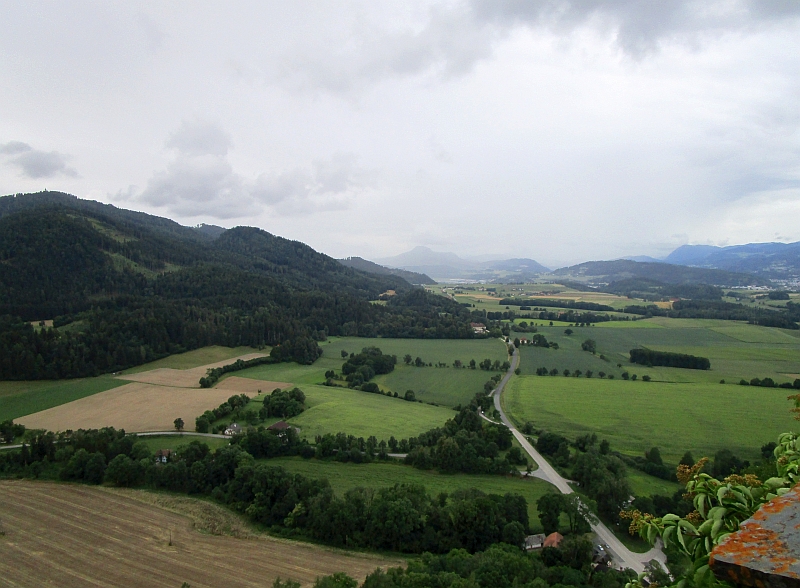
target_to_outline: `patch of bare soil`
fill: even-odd
[[[159,586],[179,588],[185,581],[194,588],[261,588],[271,585],[276,577],[291,578],[309,587],[317,577],[343,571],[360,580],[377,567],[401,565],[402,561],[364,554],[356,554],[261,536],[247,530],[244,523],[215,505],[185,497],[152,496],[140,491],[118,491],[86,486],[27,481],[0,481],[0,524],[5,534],[0,536],[0,586],[118,587],[133,588]],[[202,533],[197,530],[229,529],[228,535]]]

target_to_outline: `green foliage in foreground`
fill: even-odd
[[[731,584],[717,579],[709,566],[709,557],[713,548],[734,532],[765,503],[786,493],[800,481],[800,437],[793,433],[784,433],[779,438],[774,453],[777,475],[764,481],[753,475],[731,475],[720,481],[703,472],[705,460],[701,460],[692,466],[681,466],[678,479],[685,484],[687,493],[693,496],[694,511],[683,517],[673,514],[657,517],[636,510],[622,514],[631,520],[630,533],[637,533],[652,544],[659,536],[667,547],[678,549],[691,560],[692,566],[683,574],[675,579],[678,587],[694,586],[698,587],[731,586]],[[630,584],[628,588],[642,588],[642,582]]]
[[[729,449],[741,457],[752,461],[759,457],[758,447],[793,426],[793,420],[785,409],[785,390],[716,384],[689,384],[554,377],[521,376],[512,380],[503,396],[506,412],[518,423],[533,422],[536,427],[574,438],[586,433],[596,433],[599,437],[608,439],[617,450],[630,455],[642,455],[645,450],[657,445],[665,462],[676,464],[687,450],[696,455],[712,455],[721,449]]]

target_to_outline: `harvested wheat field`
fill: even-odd
[[[220,367],[233,363],[238,360],[244,361],[266,356],[262,353],[252,353],[194,368],[184,370],[168,368],[161,368],[132,374],[116,376],[118,379],[164,386],[192,388],[199,388],[199,379],[205,377],[208,369]]]
[[[360,580],[377,567],[400,565],[400,561],[362,554],[351,555],[346,552],[260,536],[248,539],[199,533],[190,518],[135,499],[128,493],[117,493],[94,487],[25,481],[2,481],[0,485],[0,524],[5,534],[0,536],[0,586],[119,587],[180,587],[185,581],[193,588],[270,587],[276,577],[291,578],[309,587],[317,577],[343,570]],[[206,502],[206,516],[216,509],[221,518],[230,518],[232,514]],[[177,496],[178,501],[200,502]]]
[[[247,392],[222,388],[194,389],[162,386],[140,383],[132,383],[19,418],[18,422],[30,428],[58,431],[95,428],[110,426],[124,429],[129,432],[166,431],[174,429],[174,420],[179,417],[183,419],[187,427],[192,428],[197,417],[207,410],[217,407],[235,393]],[[254,389],[250,396],[257,394]]]

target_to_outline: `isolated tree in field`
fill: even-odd
[[[582,350],[590,352],[594,355],[596,352],[596,341],[592,339],[586,339],[581,345]]]
[[[182,418],[179,417],[174,420],[174,426],[176,431],[182,431],[184,428],[184,422]]]
[[[469,368],[474,370],[475,368],[476,370],[476,361],[473,359],[471,359],[469,363]]]
[[[410,365],[413,360],[412,356],[409,354],[405,354],[403,360],[404,358],[404,362],[406,365]]]
[[[416,357],[415,361],[414,359],[414,365],[417,367],[423,367],[425,364],[423,360],[419,357]]]
[[[570,370],[565,368],[563,371],[563,375],[566,377],[569,377],[571,372],[570,371]]]
[[[602,371],[598,372],[598,374],[601,379],[605,377],[606,375],[606,373]]]
[[[342,350],[341,352],[341,356],[343,359],[347,358],[349,354],[348,353],[346,350]]]
[[[463,367],[463,365],[462,361],[457,359],[458,360],[454,360],[453,365],[455,368],[459,368]]]
[[[565,329],[564,333],[568,336],[572,334],[573,334],[573,330],[569,328]]]

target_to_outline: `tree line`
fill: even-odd
[[[657,366],[674,367],[688,369],[706,370],[710,369],[710,360],[703,357],[671,352],[657,351],[644,348],[630,349],[630,362],[650,367]]]
[[[44,433],[37,435],[19,451],[0,453],[0,476],[22,475],[132,487],[148,487],[209,497],[286,537],[309,538],[332,545],[390,550],[408,553],[446,553],[455,548],[474,553],[502,541],[520,545],[529,527],[527,504],[523,497],[511,494],[493,495],[474,489],[430,496],[422,485],[403,484],[377,489],[354,488],[337,497],[327,481],[308,478],[256,460],[256,458],[295,454],[308,443],[297,439],[291,429],[279,434],[262,428],[236,437],[231,445],[212,452],[205,444],[193,440],[165,463],[156,460],[146,445],[121,431],[108,428],[62,434]]]

